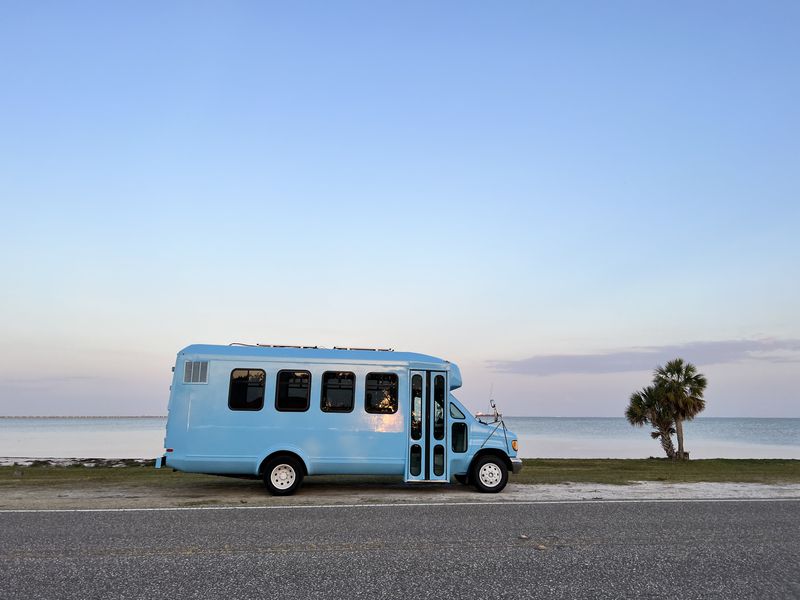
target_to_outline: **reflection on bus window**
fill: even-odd
[[[454,403],[450,403],[450,416],[455,419],[465,419],[465,415],[463,413]]]
[[[309,406],[309,399],[311,375],[308,371],[293,371],[283,370],[278,372],[278,379],[276,393],[276,409],[280,411],[290,411],[299,412],[306,411]]]
[[[411,428],[411,437],[415,440],[420,440],[422,433],[422,376],[418,374],[412,377],[412,385]]]
[[[366,378],[365,409],[367,413],[388,414],[396,413],[398,406],[398,375],[391,373],[369,373]]]
[[[321,410],[325,412],[349,412],[353,410],[355,379],[355,374],[351,372],[325,372],[323,375],[323,382],[321,400]]]
[[[451,435],[452,441],[452,450],[455,452],[462,453],[467,451],[468,447],[468,432],[467,425],[462,422],[457,422],[452,424],[452,431]]]
[[[434,449],[433,465],[433,469],[434,475],[438,476],[442,476],[444,473],[444,447],[441,445],[436,445]]]
[[[421,447],[415,443],[411,448],[410,453],[410,474],[413,476],[419,476],[421,473],[422,458]]]
[[[231,410],[245,410],[254,411],[261,410],[264,401],[265,375],[265,371],[258,369],[234,369],[231,373],[229,388],[228,405]]]
[[[435,440],[441,440],[444,438],[445,426],[445,378],[441,375],[436,375],[434,382],[433,404],[434,412],[433,432]]]

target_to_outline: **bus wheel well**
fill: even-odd
[[[468,472],[471,475],[473,466],[479,459],[487,455],[496,456],[502,459],[509,471],[513,470],[511,460],[507,453],[499,449],[491,448],[483,449],[476,452],[470,464]]]
[[[258,473],[259,478],[263,476],[266,465],[272,460],[281,456],[290,457],[298,461],[302,468],[304,476],[308,474],[307,467],[301,457],[294,452],[286,451],[276,451],[266,457],[259,466]]]

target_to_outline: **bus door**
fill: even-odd
[[[447,371],[410,371],[409,438],[406,477],[406,481],[448,481],[447,462],[448,433],[446,419]]]

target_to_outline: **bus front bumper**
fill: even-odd
[[[523,464],[521,459],[517,458],[512,458],[511,460],[512,468],[512,472],[515,474],[519,473],[522,469]]]

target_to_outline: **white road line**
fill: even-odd
[[[569,500],[513,501],[439,502],[345,504],[247,506],[170,507],[136,508],[55,509],[0,509],[0,514],[51,513],[106,513],[151,512],[202,511],[258,510],[333,509],[422,507],[500,506],[570,505],[622,504],[637,503],[725,503],[748,502],[799,502],[800,497],[787,497],[785,498],[730,498],[646,499],[603,499]]]

